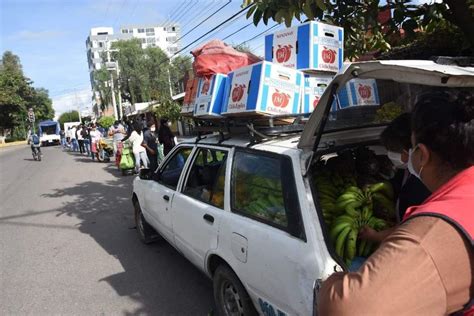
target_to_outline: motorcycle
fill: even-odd
[[[42,155],[39,148],[40,148],[40,145],[38,144],[33,144],[32,147],[32,154],[35,161],[41,161],[42,157]]]
[[[100,139],[97,145],[97,158],[99,162],[110,162],[110,157],[113,156],[113,146],[108,139]]]

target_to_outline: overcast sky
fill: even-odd
[[[170,17],[182,25],[182,35],[191,30],[193,31],[182,39],[182,47],[197,39],[212,28],[239,11],[242,1],[238,0],[181,0],[175,1],[153,0],[37,0],[0,0],[0,48],[2,53],[8,49],[20,57],[25,74],[33,80],[36,87],[43,87],[49,90],[57,114],[79,108],[83,109],[91,104],[90,86],[85,42],[91,27],[113,26],[115,31],[122,25],[147,24],[158,24],[166,22]],[[230,44],[238,44],[251,38],[275,24],[272,20],[267,27],[262,23],[258,27],[250,26],[226,40]],[[223,38],[251,22],[244,15],[231,23],[227,23],[223,28],[203,39]],[[264,37],[262,36],[248,43],[257,53],[263,54]],[[219,8],[230,2],[226,7],[199,27],[194,27]],[[189,49],[182,53],[189,56]],[[195,47],[199,42],[189,48]]]

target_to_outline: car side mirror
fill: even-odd
[[[152,171],[153,170],[144,168],[145,169],[140,169],[139,174],[139,178],[143,180],[148,180],[152,179]]]

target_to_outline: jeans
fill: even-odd
[[[135,171],[138,172],[142,163],[144,167],[144,168],[148,168],[148,166],[149,162],[147,157],[146,152],[142,151],[144,152],[134,152],[135,160]]]
[[[90,140],[88,139],[84,139],[83,142],[84,147],[85,151],[88,154],[86,155],[90,155]]]
[[[72,149],[74,152],[78,151],[79,147],[77,140],[78,139],[73,138],[72,140],[71,138]]]
[[[84,140],[82,139],[78,139],[77,142],[78,140],[78,144],[79,150],[81,154],[85,152],[84,144]]]
[[[64,149],[68,148],[67,147],[66,139],[65,138],[61,138],[61,147]]]

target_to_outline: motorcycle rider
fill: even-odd
[[[40,147],[41,145],[39,136],[34,132],[33,132],[30,137],[30,140],[31,148],[33,156],[37,155],[35,154],[42,155],[41,149]]]

